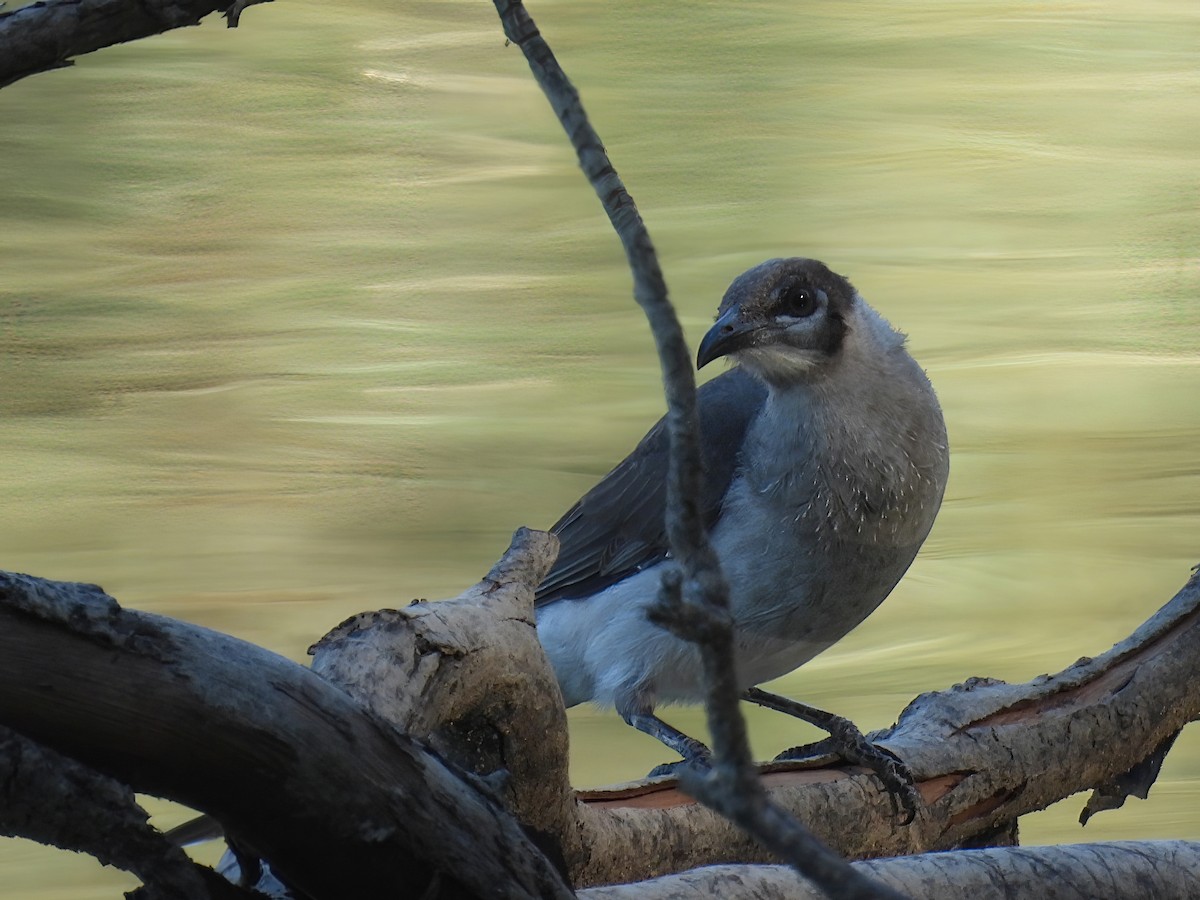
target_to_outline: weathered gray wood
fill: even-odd
[[[1019,816],[1094,785],[1109,784],[1152,755],[1168,736],[1200,714],[1200,694],[1191,675],[1200,663],[1200,581],[1194,576],[1173,600],[1124,643],[1094,660],[1081,661],[1055,676],[1043,676],[1024,685],[974,679],[939,693],[922,695],[903,714],[898,726],[875,737],[913,767],[925,805],[912,826],[897,826],[890,801],[874,777],[850,766],[765,765],[764,780],[773,800],[802,818],[824,840],[851,859],[948,849],[1004,840]],[[523,678],[489,676],[490,665],[500,665],[499,672],[544,672],[540,649],[527,641],[527,630],[513,643],[501,621],[492,622],[476,606],[488,602],[489,581],[458,601],[409,608],[404,627],[414,629],[399,653],[385,642],[362,639],[355,647],[344,642],[337,650],[342,667],[355,652],[379,657],[353,664],[364,666],[353,690],[388,719],[396,715],[398,724],[438,732],[438,745],[451,756],[471,753],[473,738],[460,751],[453,743],[472,729],[445,727],[478,701],[460,702],[454,697],[489,698],[489,714],[474,720],[485,733],[530,735],[524,719],[537,723],[523,750],[535,755],[511,775],[504,792],[513,807],[529,815],[527,802],[513,798],[561,797],[566,788],[557,714],[546,710],[544,689],[531,692]],[[729,822],[681,792],[670,778],[611,791],[588,791],[565,814],[557,800],[549,801],[554,813],[539,818],[539,831],[562,827],[553,843],[561,847],[576,885],[630,881],[720,862],[770,861],[769,853]],[[524,595],[527,602],[537,570],[509,583],[503,589]],[[509,599],[492,603],[492,614],[503,619]],[[492,649],[475,636],[507,635]],[[436,641],[420,637],[422,628],[436,625]],[[483,677],[487,684],[467,686],[466,678]],[[509,726],[494,718],[497,713],[513,717]]]
[[[875,880],[914,898],[925,900],[1007,900],[1018,896],[1046,900],[1188,900],[1195,897],[1200,878],[1200,843],[1180,841],[1147,841],[963,851],[956,853],[901,857],[853,864]],[[579,893],[580,900],[706,900],[710,898],[737,898],[741,900],[818,900],[825,896],[790,869],[781,866],[715,866],[640,883],[588,889]]]
[[[571,894],[559,875],[499,804],[410,737],[400,734],[309,670],[267,651],[228,636],[159,616],[123,610],[97,586],[54,582],[0,573],[0,723],[145,793],[168,797],[215,815],[228,832],[267,858],[286,880],[314,898],[387,897],[423,889],[435,876],[465,895],[488,896],[502,883],[510,896],[563,897]]]
[[[1174,599],[1125,642],[1095,660],[1083,660],[1058,674],[1015,686],[980,679],[918,698],[902,715],[899,725],[878,739],[914,768],[926,806],[912,826],[897,827],[890,818],[887,801],[869,777],[837,768],[766,776],[775,800],[791,809],[840,852],[854,858],[950,849],[970,843],[974,837],[1085,788],[1107,783],[1153,753],[1163,740],[1200,714],[1200,695],[1193,676],[1200,662],[1200,582],[1194,575]],[[624,858],[651,833],[661,836],[652,855],[688,868],[726,859],[762,859],[762,854],[725,824],[715,821],[685,799],[660,792],[643,799],[675,804],[670,809],[610,810],[612,817],[593,812],[589,820],[608,819],[595,833],[613,841],[604,850],[595,846],[593,858]]]
[[[0,726],[0,767],[3,801],[0,805],[0,835],[19,837],[91,855],[102,863],[135,873],[144,883],[139,900],[251,900],[251,894],[218,877],[211,869],[192,862],[187,855],[148,823],[149,818],[127,786],[98,773],[7,728]]]
[[[1082,790],[1109,783],[1155,753],[1166,739],[1200,714],[1200,692],[1193,674],[1200,668],[1200,579],[1194,574],[1185,587],[1130,638],[1096,659],[1082,660],[1056,675],[1013,686],[980,678],[918,699],[902,714],[899,725],[876,738],[903,758],[917,774],[925,806],[911,826],[897,826],[888,799],[874,778],[850,767],[828,766],[805,771],[793,766],[766,766],[765,782],[774,800],[794,813],[840,853],[856,859],[968,847],[983,837],[1002,832],[1018,817]],[[579,886],[638,879],[713,863],[768,860],[763,850],[737,829],[666,783],[586,793],[578,815],[590,850],[588,865],[572,873]]]
[[[0,578],[0,721],[147,792],[173,797],[213,813],[273,861],[304,857],[296,875],[318,896],[336,896],[380,861],[372,854],[347,852],[372,827],[382,847],[407,846],[408,865],[427,858],[461,872],[485,871],[490,833],[521,847],[525,836],[509,832],[503,813],[415,743],[377,722],[343,693],[290,661],[195,626],[123,610],[96,588],[6,575]],[[970,843],[1033,809],[1132,769],[1200,711],[1193,675],[1200,657],[1200,580],[1196,577],[1139,631],[1108,653],[1020,686],[978,679],[916,700],[883,742],[914,767],[926,805],[912,826],[899,827],[873,777],[846,767],[766,766],[764,779],[775,801],[793,810],[842,853],[856,858],[946,849]],[[488,773],[498,760],[510,776],[497,793],[518,807],[532,797],[563,797],[565,729],[528,616],[531,586],[548,562],[549,539],[527,534],[531,558],[513,568],[502,565],[460,601],[419,605],[399,614],[359,618],[338,629],[325,651],[342,642],[340,667],[358,652],[362,685],[378,672],[379,703],[362,693],[380,715],[399,714],[453,755],[473,747]],[[543,817],[539,843],[552,853],[560,847],[578,885],[636,880],[712,863],[767,860],[766,853],[732,825],[665,782],[586,794]],[[411,627],[409,664],[371,629],[387,630]],[[389,858],[372,878],[393,879],[405,864]],[[495,884],[515,875],[503,859],[489,874]],[[471,744],[478,728],[499,738],[491,744]],[[460,801],[479,821],[461,819]]]
[[[345,621],[312,647],[313,671],[339,686],[397,729],[425,743],[464,768],[488,779],[490,785],[551,856],[578,867],[584,850],[575,821],[575,799],[568,778],[568,734],[565,712],[556,680],[536,636],[533,599],[535,589],[554,562],[559,542],[551,533],[519,529],[508,552],[479,583],[454,600],[415,603],[403,609],[364,613]]]
[[[72,65],[72,58],[115,44],[146,37],[179,27],[197,25],[202,17],[229,6],[228,0],[73,0],[41,0],[0,14],[0,88],[36,73]]]

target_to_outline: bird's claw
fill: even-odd
[[[660,719],[651,712],[642,711],[622,713],[628,724],[653,737],[679,754],[683,758],[678,761],[657,766],[646,776],[650,778],[668,775],[677,775],[682,767],[692,767],[704,771],[711,768],[711,752],[705,744],[687,735]]]
[[[833,764],[841,758],[836,746],[831,738],[826,738],[821,740],[802,745],[795,746],[780,752],[774,757],[773,762],[803,762],[810,766],[814,767]]]
[[[701,744],[699,751],[684,758],[673,762],[665,763],[656,766],[648,773],[647,778],[655,778],[667,776],[678,776],[683,769],[692,768],[704,772],[711,768],[711,752]]]
[[[913,822],[923,800],[916,786],[916,779],[909,767],[891,751],[866,739],[849,720],[842,719],[846,726],[837,728],[828,739],[788,749],[776,756],[777,761],[813,760],[823,757],[836,757],[871,770],[880,780],[890,798],[893,814],[903,826]]]

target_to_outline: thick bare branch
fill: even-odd
[[[1037,897],[1041,900],[1091,900],[1100,896],[1112,900],[1189,900],[1200,880],[1200,843],[1177,841],[1155,842],[1119,842],[1028,848],[1007,848],[893,858],[853,864],[875,880],[908,895],[929,900],[959,900],[963,897]],[[584,890],[579,895],[582,900],[698,900],[735,896],[741,900],[817,900],[821,895],[792,870],[781,866],[715,866],[645,882]]]
[[[790,763],[764,766],[764,782],[773,802],[795,814],[840,853],[859,858],[951,849],[1002,840],[1019,816],[1091,786],[1111,783],[1156,753],[1164,740],[1200,713],[1192,674],[1200,664],[1200,584],[1195,577],[1143,627],[1111,652],[1020,686],[979,679],[915,700],[894,730],[874,736],[904,757],[918,775],[925,807],[911,827],[897,826],[889,798],[872,775],[850,766],[801,767]],[[400,637],[395,622],[356,620],[355,643],[337,648],[344,666],[351,651],[378,656],[379,673],[364,661],[355,689],[368,705],[407,728],[441,730],[440,745],[452,757],[452,741],[475,732],[460,725],[469,720],[478,732],[503,735],[507,750],[495,758],[511,757],[526,718],[543,728],[545,751],[524,739],[521,752],[534,754],[503,787],[514,808],[531,796],[560,797],[567,789],[555,716],[545,719],[546,689],[503,672],[539,672],[545,663],[526,619],[513,632],[504,632],[513,602],[525,609],[541,569],[531,569],[515,577],[489,578],[458,601],[413,607],[403,615],[416,637]],[[762,844],[679,790],[676,782],[662,779],[614,790],[584,792],[563,818],[541,817],[539,829],[566,821],[552,843],[561,847],[577,886],[636,880],[704,865],[776,859]],[[489,716],[475,715],[477,700],[459,700],[456,691],[470,698],[491,697]],[[468,685],[510,654],[486,685]],[[459,640],[421,638],[429,627],[437,635],[462,635]],[[391,637],[369,634],[368,628],[390,630]],[[487,616],[471,607],[486,604]]]
[[[150,36],[181,27],[198,25],[203,16],[228,8],[228,0],[48,0],[39,1],[8,12],[0,12],[0,88],[28,76],[73,64],[72,58],[109,46]]]
[[[1109,653],[1019,686],[975,678],[950,690],[921,697],[905,712],[899,727],[875,737],[904,756],[918,774],[926,807],[910,827],[896,826],[890,801],[873,776],[850,766],[803,767],[793,764],[766,765],[763,779],[772,800],[806,822],[838,852],[857,858],[949,849],[1003,841],[1019,816],[1093,785],[1109,783],[1157,753],[1164,740],[1198,714],[1192,674],[1200,664],[1200,589],[1195,578],[1136,634]],[[418,637],[399,637],[394,624],[357,619],[355,646],[337,649],[377,655],[380,673],[364,662],[356,690],[373,709],[407,727],[441,729],[440,745],[450,756],[452,741],[476,733],[502,735],[508,759],[521,739],[524,753],[533,753],[502,788],[516,809],[530,796],[559,797],[567,790],[555,715],[545,719],[549,693],[527,680],[503,675],[482,685],[468,685],[470,677],[488,677],[484,657],[513,655],[496,671],[538,672],[545,664],[524,623],[489,649],[486,635],[502,633],[511,601],[506,592],[531,594],[539,569],[498,585],[487,580],[459,601],[413,607],[403,617]],[[549,844],[561,846],[575,884],[590,885],[640,879],[713,863],[773,860],[767,849],[727,820],[696,802],[668,779],[613,790],[585,792],[563,818],[542,816],[538,828],[551,830],[554,821],[567,822]],[[516,736],[530,733],[520,724],[504,724],[504,715],[546,728],[542,748]],[[454,691],[470,698],[491,697],[488,716],[476,716],[476,700],[460,701]],[[462,634],[460,642],[420,637],[430,626],[439,635]],[[495,621],[472,609],[472,603],[488,604]],[[366,627],[391,629],[392,637],[367,634]]]
[[[858,859],[975,846],[1007,831],[1018,818],[1080,791],[1112,783],[1157,755],[1165,740],[1200,715],[1200,695],[1193,675],[1200,666],[1200,576],[1194,574],[1180,592],[1130,637],[1103,655],[1080,661],[1058,674],[1012,685],[988,679],[971,679],[946,691],[920,696],[904,712],[897,727],[871,736],[905,760],[917,776],[925,805],[911,826],[898,826],[891,815],[891,804],[874,777],[848,765],[805,769],[790,764],[765,766],[764,782],[773,800],[797,816],[840,853]],[[766,861],[770,858],[760,846],[667,781],[581,795],[594,868],[575,873],[576,884],[600,884],[613,876],[601,861],[643,859],[643,867],[623,870],[628,880],[728,861]]]
[[[380,725],[361,737],[356,716],[326,694],[351,702],[306,671],[259,649],[244,659],[238,642],[189,626],[117,609],[98,589],[8,577],[0,617],[0,719],[134,784],[217,813],[234,832],[251,837],[256,850],[287,860],[296,832],[327,836],[339,826],[321,820],[347,806],[346,819],[371,822],[379,812],[342,779],[360,778],[381,795],[385,779],[405,779],[412,747]],[[847,767],[767,766],[764,781],[774,802],[793,812],[840,852],[859,858],[956,848],[1002,831],[1019,816],[1089,786],[1108,784],[1156,754],[1164,741],[1200,713],[1192,674],[1200,664],[1200,579],[1196,578],[1132,637],[1108,653],[1021,686],[980,679],[915,700],[891,733],[877,737],[904,757],[918,775],[926,807],[910,827],[895,826],[889,801],[869,774]],[[437,639],[421,645],[408,664],[355,619],[339,638],[395,666],[377,688],[412,722],[423,722],[448,751],[456,733],[483,759],[508,760],[537,737],[519,723],[531,712],[552,759],[566,746],[560,708],[539,719],[558,696],[521,673],[544,665],[524,606],[549,556],[522,568],[498,568],[460,602],[412,606],[403,617]],[[569,812],[542,816],[538,843],[553,855],[559,846],[577,885],[636,880],[708,864],[772,859],[762,845],[667,781],[581,795]],[[560,797],[568,790],[561,766],[540,780],[535,756],[489,787],[515,806],[533,797]],[[338,808],[318,813],[289,747],[323,747],[318,780],[337,796]],[[330,867],[338,895],[374,858],[347,869],[332,851],[304,844],[314,867]],[[293,715],[321,719],[332,701],[335,727],[279,725]],[[414,823],[433,837],[456,821],[436,814]],[[481,865],[478,837],[470,824],[461,832],[473,866]],[[414,776],[429,779],[436,806],[446,772],[435,767]],[[489,679],[488,654],[511,655],[498,679]],[[342,772],[337,747],[354,744],[353,773]],[[198,712],[195,693],[223,697],[212,709]],[[489,650],[490,632],[503,627],[512,631]],[[553,541],[533,534],[529,542],[541,554]],[[391,768],[375,757],[394,753],[402,760]],[[369,627],[390,628],[383,616]]]
[[[511,895],[533,897],[570,896],[562,879],[498,802],[412,739],[395,731],[311,671],[269,652],[221,634],[154,615],[123,610],[97,587],[0,573],[0,723],[143,792],[172,798],[214,815],[242,843],[268,859],[283,878],[311,897],[394,897],[399,888],[418,893],[436,876],[468,895],[490,895],[496,884],[505,884]]]
[[[549,856],[574,869],[584,864],[583,835],[576,826],[576,803],[568,778],[568,735],[566,717],[555,677],[536,637],[533,594],[554,561],[559,541],[550,533],[519,529],[508,552],[480,583],[455,599],[357,615],[333,630],[312,648],[314,671],[341,687],[399,730],[427,744],[445,757],[486,780]]]
[[[0,725],[0,781],[4,801],[0,806],[0,834],[28,839],[93,856],[101,862],[136,874],[146,884],[139,896],[145,899],[200,900],[250,898],[252,894],[227,882],[206,867],[198,866],[148,822],[148,815],[138,804],[130,788]]]

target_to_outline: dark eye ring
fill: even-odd
[[[778,314],[796,318],[802,318],[812,315],[818,308],[816,292],[799,285],[789,285],[780,290],[778,302]]]

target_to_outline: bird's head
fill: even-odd
[[[818,261],[804,258],[771,259],[741,274],[729,287],[719,307],[716,321],[700,343],[697,355],[697,368],[727,355],[770,384],[784,385],[808,379],[838,356],[849,329],[848,321],[859,298],[851,283]]]

